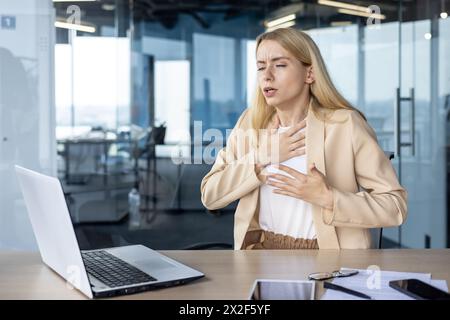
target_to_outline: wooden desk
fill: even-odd
[[[298,279],[306,279],[309,273],[320,271],[331,271],[344,267],[364,269],[371,265],[377,265],[383,270],[432,273],[432,279],[444,279],[450,284],[450,249],[434,250],[348,250],[336,251],[332,250],[264,251],[163,251],[162,253],[205,273],[206,277],[185,285],[120,297],[116,299],[246,299],[255,278]],[[64,280],[42,263],[37,253],[6,252],[0,252],[0,299],[81,299],[85,298],[79,291],[68,289]],[[322,290],[318,288],[319,295]]]

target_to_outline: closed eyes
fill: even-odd
[[[281,67],[282,68],[288,66],[286,65],[276,65],[276,67]],[[265,69],[265,67],[260,67],[256,70],[261,71]]]

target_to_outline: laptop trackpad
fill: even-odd
[[[146,258],[148,259],[134,260],[133,263],[134,265],[142,269],[148,271],[155,270],[163,270],[176,267],[176,266],[169,262],[161,258]]]

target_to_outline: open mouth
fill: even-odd
[[[277,91],[277,89],[270,87],[266,87],[263,89],[263,93],[266,98],[274,97]]]
[[[262,90],[266,93],[275,92],[277,89],[270,87],[266,87]]]

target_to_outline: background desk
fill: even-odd
[[[444,279],[450,284],[450,249],[434,250],[391,250],[348,250],[336,251],[332,250],[252,251],[234,251],[230,250],[212,251],[163,251],[162,253],[205,273],[206,277],[185,285],[119,297],[121,299],[246,299],[253,283],[256,278],[296,279],[306,279],[309,273],[320,271],[331,271],[344,267],[364,269],[371,265],[377,265],[383,270],[432,273],[432,279]],[[51,270],[41,263],[39,253],[7,252],[0,252],[0,299],[84,299],[83,295],[77,291],[68,289],[64,280]],[[322,290],[318,286],[318,295]]]

